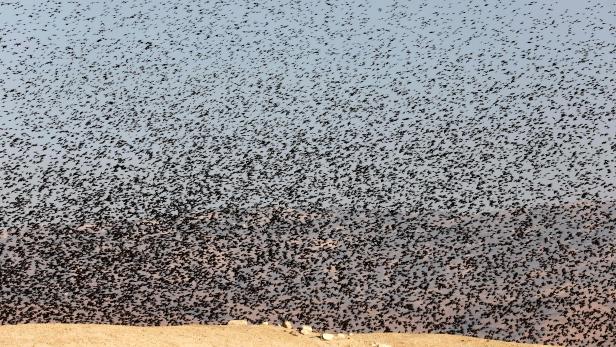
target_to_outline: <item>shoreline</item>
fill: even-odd
[[[234,346],[309,347],[333,346],[338,347],[455,347],[526,347],[546,345],[509,342],[456,335],[438,334],[390,333],[365,333],[332,335],[333,339],[329,341],[323,339],[323,334],[317,332],[302,334],[298,328],[291,329],[275,325],[196,325],[144,327],[120,325],[52,323],[48,324],[24,324],[0,326],[0,345],[8,347],[17,346],[43,346],[47,347],[66,346],[179,346],[230,347]]]

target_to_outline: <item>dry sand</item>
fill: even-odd
[[[434,347],[438,346],[465,347],[505,347],[538,346],[540,345],[522,344],[451,335],[435,334],[407,334],[385,333],[356,334],[346,339],[336,339],[332,341],[324,341],[315,333],[313,337],[301,335],[297,331],[275,326],[252,325],[246,326],[197,325],[157,327],[142,327],[111,325],[65,324],[25,324],[23,325],[8,325],[0,326],[0,346],[6,347],[13,346],[123,346],[175,346],[250,347],[265,346],[269,347],[320,346],[375,346],[379,343],[395,347],[409,346],[418,347]]]

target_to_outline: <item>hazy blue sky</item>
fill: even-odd
[[[0,206],[12,219],[24,209],[112,214],[133,208],[139,216],[183,204],[189,209],[228,204],[255,205],[280,202],[290,205],[424,206],[434,208],[485,209],[510,206],[517,202],[577,199],[589,193],[601,198],[614,197],[614,163],[616,72],[616,4],[612,1],[443,1],[421,2],[387,1],[264,2],[112,1],[91,2],[11,1],[0,3],[0,188],[4,197]]]

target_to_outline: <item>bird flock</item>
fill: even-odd
[[[227,1],[5,1],[0,1],[0,323],[41,322],[82,322],[144,324],[214,323],[237,319],[304,322],[322,330],[444,332],[521,341],[586,346],[616,345],[616,269],[616,3],[599,0],[498,1],[494,0],[429,1]]]

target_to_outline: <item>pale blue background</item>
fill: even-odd
[[[428,2],[380,1],[284,1],[261,2],[215,1],[100,1],[96,2],[4,1],[0,6],[0,193],[4,225],[33,220],[63,221],[72,218],[88,220],[111,216],[147,217],[158,211],[197,211],[208,207],[230,205],[346,206],[480,210],[579,199],[586,193],[601,199],[614,199],[615,155],[610,146],[615,143],[616,7],[614,1],[438,1]],[[369,165],[364,175],[355,170],[358,165]],[[112,171],[115,164],[125,164],[124,170]],[[562,113],[574,116],[558,123]]]

